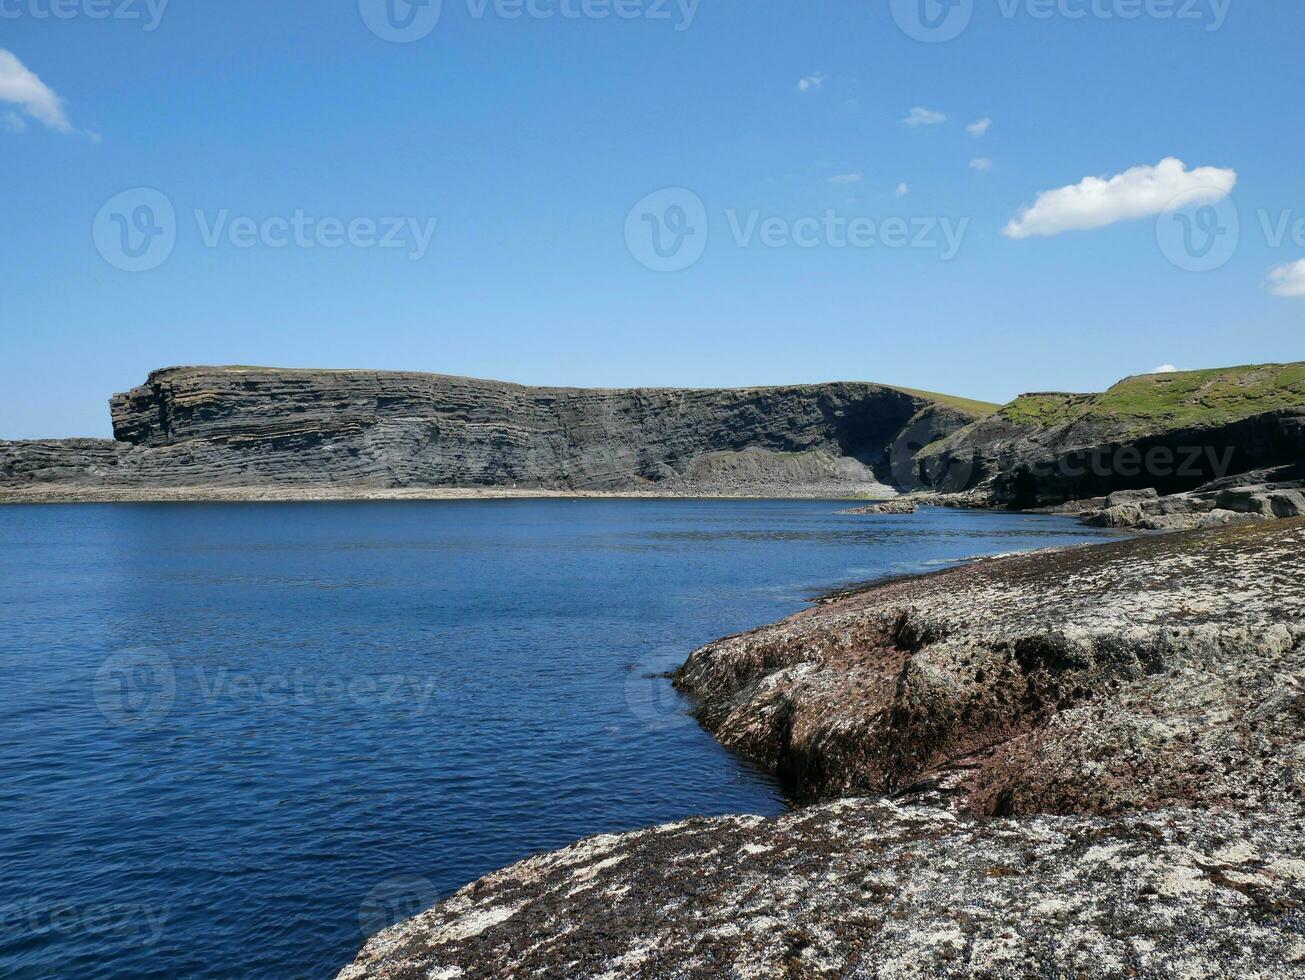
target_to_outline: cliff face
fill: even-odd
[[[1144,376],[1126,379],[1102,394],[1026,394],[990,416],[974,422],[923,450],[917,460],[920,483],[943,492],[977,491],[995,503],[1031,507],[1102,496],[1121,490],[1156,488],[1162,495],[1190,491],[1231,475],[1294,465],[1305,461],[1305,362]]]
[[[283,370],[251,368],[172,368],[152,373],[146,384],[110,399],[116,442],[0,443],[0,481],[12,485],[41,481],[107,485],[216,486],[312,485],[374,487],[518,487],[589,490],[672,489],[717,481],[893,483],[895,471],[910,479],[915,452],[976,418],[972,410],[880,384],[849,383],[741,389],[598,389],[542,388],[430,374],[392,372]]]

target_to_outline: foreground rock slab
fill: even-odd
[[[375,936],[338,978],[613,978],[1041,976],[1284,977],[1305,971],[1305,860],[1300,848],[1299,809],[1246,814],[1172,810],[1117,818],[1043,817],[1027,820],[976,821],[939,808],[848,799],[769,820],[749,816],[696,820],[623,835],[592,838],[564,850],[529,859],[470,885],[434,909]]]
[[[1215,528],[1000,559],[849,593],[775,625],[713,643],[691,655],[676,681],[699,699],[699,717],[722,741],[777,772],[808,807],[779,818],[732,816],[593,838],[484,877],[432,909],[373,937],[340,978],[559,978],[1292,977],[1305,976],[1305,519]]]

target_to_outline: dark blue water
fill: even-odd
[[[812,501],[533,501],[0,507],[0,976],[323,976],[348,963],[366,934],[408,915],[489,870],[581,837],[703,814],[781,811],[784,801],[767,778],[725,752],[693,723],[668,682],[648,675],[676,666],[695,645],[790,614],[820,590],[881,575],[927,569],[972,555],[1068,543],[1093,535],[1065,519],[931,510],[907,518],[836,516],[841,504]]]

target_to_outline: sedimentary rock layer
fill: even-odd
[[[915,452],[975,418],[974,412],[918,394],[875,384],[851,383],[741,389],[585,389],[543,388],[418,373],[177,367],[153,373],[146,384],[111,399],[116,440],[0,444],[0,485],[13,487],[45,482],[108,486],[209,486],[506,487],[609,490],[708,486],[758,488],[771,484],[870,486],[894,482],[894,470],[910,476]]]

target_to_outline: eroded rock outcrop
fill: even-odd
[[[729,638],[695,652],[678,675],[679,686],[699,699],[699,716],[723,743],[777,771],[800,800],[820,800],[847,794],[898,793],[916,785],[945,786],[961,808],[981,815],[1098,812],[1189,804],[1257,806],[1305,795],[1305,520],[1237,526],[989,561],[855,593],[761,630]]]
[[[1039,393],[1024,396],[924,449],[917,458],[919,482],[929,490],[966,495],[972,503],[1032,509],[1124,490],[1154,488],[1164,495],[1182,493],[1248,471],[1302,464],[1305,459],[1305,362],[1132,377],[1099,394]]]
[[[895,499],[861,507],[844,510],[838,513],[850,515],[907,515],[916,513],[919,507],[912,499]]]
[[[875,384],[849,383],[739,389],[590,389],[542,388],[438,375],[397,372],[283,370],[254,368],[175,368],[154,372],[145,385],[113,397],[111,404],[116,441],[0,442],[0,486],[15,488],[49,485],[100,487],[505,487],[601,490],[664,488],[674,491],[760,492],[782,486],[851,490],[885,488],[899,471],[910,476],[916,451],[977,417],[969,408],[910,391]]]
[[[482,878],[431,910],[374,936],[340,978],[362,978],[1071,977],[1296,976],[1305,965],[1305,519],[1236,526],[1000,559],[846,594],[775,625],[713,643],[692,654],[676,681],[698,699],[699,718],[725,743],[779,773],[807,807],[780,818],[725,817],[593,838]]]

